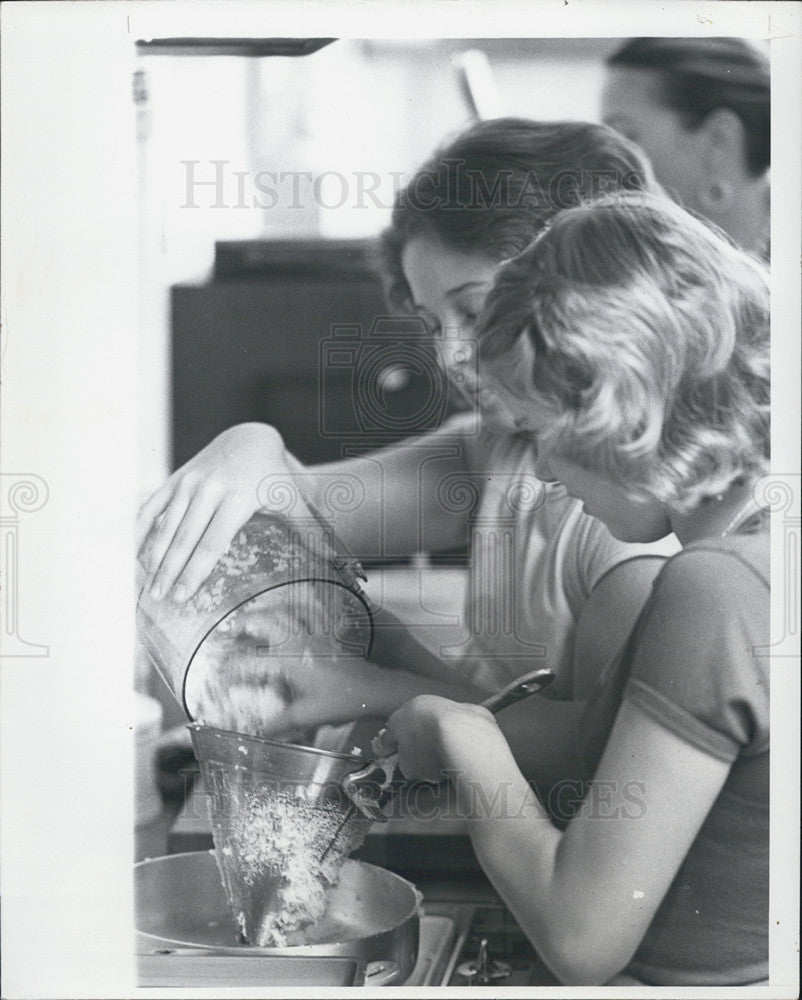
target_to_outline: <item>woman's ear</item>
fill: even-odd
[[[740,167],[745,168],[746,133],[744,124],[738,115],[733,111],[727,108],[718,108],[709,113],[698,130],[704,135],[709,152],[713,156],[723,156],[729,162]]]
[[[696,132],[701,146],[701,159],[704,170],[704,180],[698,192],[699,206],[702,211],[715,217],[724,210],[731,208],[731,202],[737,191],[739,183],[746,172],[746,139],[744,126],[739,116],[729,109],[721,108],[711,112]]]

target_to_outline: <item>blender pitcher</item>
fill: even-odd
[[[285,706],[293,670],[318,663],[321,670],[338,657],[368,657],[371,648],[373,624],[370,608],[357,580],[365,578],[359,562],[342,549],[330,528],[314,510],[308,518],[289,518],[259,510],[238,530],[229,548],[197,591],[183,605],[168,595],[155,602],[145,588],[145,569],[138,563],[137,632],[147,652],[191,721],[256,736],[267,736],[276,729],[272,723]]]

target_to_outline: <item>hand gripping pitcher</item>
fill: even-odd
[[[137,631],[148,654],[191,720],[255,736],[266,736],[280,728],[276,724],[291,689],[294,670],[320,668],[338,657],[368,657],[373,633],[372,615],[357,580],[366,579],[357,560],[343,552],[329,526],[316,514],[291,521],[280,515],[258,512],[240,528],[227,551],[194,595],[182,605],[169,594],[160,601],[153,601],[144,587],[144,570],[140,567]]]

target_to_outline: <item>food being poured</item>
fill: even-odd
[[[280,880],[274,904],[262,914],[253,943],[259,946],[282,946],[307,943],[309,939],[304,929],[321,921],[325,911],[327,890],[338,882],[341,868],[348,856],[362,844],[370,823],[360,816],[354,817],[340,830],[345,811],[332,803],[305,803],[285,792],[264,790],[249,802],[241,815],[236,833],[239,834],[240,866],[249,885],[257,886],[266,876]],[[242,913],[238,921],[245,940],[251,940]],[[326,853],[336,834],[336,844]]]
[[[211,799],[216,857],[231,908],[245,942],[266,947],[305,942],[325,924],[326,891],[337,882],[341,865],[362,840],[370,824],[361,816],[349,815],[340,780],[365,762],[347,754],[331,754],[292,744],[305,735],[289,728],[284,717],[298,672],[323,672],[341,657],[368,656],[372,628],[368,609],[356,582],[362,571],[355,559],[342,555],[330,529],[316,514],[305,520],[258,512],[239,530],[227,552],[191,599],[182,605],[170,597],[155,603],[143,586],[137,610],[139,631],[145,647],[195,723],[190,727],[204,782]]]
[[[325,912],[327,890],[337,883],[342,865],[349,855],[362,844],[371,823],[357,814],[339,829],[347,811],[333,802],[306,802],[290,790],[266,786],[248,792],[238,804],[224,844],[216,849],[225,880],[233,866],[239,890],[245,887],[246,897],[235,916],[243,939],[257,946],[283,946],[310,943],[310,938],[305,929],[320,922]],[[336,835],[336,842],[327,853]]]
[[[341,778],[359,764],[359,758],[264,740],[194,724],[190,728],[210,802],[216,856],[232,912],[244,942],[265,947],[313,943],[322,933],[332,933],[325,925],[326,893],[337,882],[343,862],[362,842],[371,824],[360,812],[349,812]]]
[[[259,754],[249,740],[240,740],[241,762],[228,774],[215,773],[212,784],[215,848],[229,901],[243,939],[254,946],[275,947],[307,943],[303,929],[319,923],[325,911],[327,890],[338,882],[340,868],[351,852],[360,846],[371,823],[357,816],[347,817],[347,807],[332,799],[315,797],[306,786],[281,785],[280,775],[251,774],[248,758]],[[220,624],[199,650],[190,673],[187,699],[199,721],[241,734],[266,736],[283,729],[283,740],[303,738],[301,733],[288,733],[282,723],[296,671],[324,670],[341,655],[332,639],[336,624],[330,602],[325,601],[332,588],[309,581],[282,587],[247,602]],[[339,788],[328,789],[333,796]]]
[[[349,591],[326,582],[308,580],[284,585],[252,598],[227,616],[211,633],[197,651],[186,681],[185,698],[194,718],[207,724],[247,734],[267,737],[280,734],[283,739],[301,738],[303,734],[289,732],[282,717],[292,696],[294,674],[324,671],[340,658],[349,655],[342,643],[349,630],[364,617],[364,608],[357,597]]]
[[[338,556],[338,545],[330,529],[315,517],[302,521],[258,511],[238,531],[229,548],[193,596],[182,604],[171,594],[157,602],[148,590],[146,569],[139,565],[140,596],[136,607],[139,640],[191,718],[253,734],[278,733],[276,713],[284,706],[299,662],[323,671],[332,658],[369,656],[372,633],[371,615],[357,582],[363,575],[356,559]]]

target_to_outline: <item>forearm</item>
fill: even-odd
[[[622,969],[630,953],[621,956],[621,946],[626,947],[626,933],[619,937],[609,919],[609,904],[619,872],[598,869],[593,852],[580,831],[587,821],[579,820],[580,828],[561,832],[551,822],[547,813],[517,766],[511,751],[499,733],[472,733],[472,753],[465,752],[463,739],[461,753],[449,755],[447,740],[443,751],[457,792],[460,814],[468,817],[468,829],[478,861],[543,960],[560,980],[571,985],[601,985]],[[615,910],[623,916],[625,911],[619,906]]]
[[[469,833],[477,857],[484,871],[546,963],[559,975],[559,956],[553,955],[554,907],[564,902],[556,896],[554,885],[556,857],[561,835],[548,818],[537,797],[519,770],[509,747],[501,738],[480,739],[475,736],[475,752],[469,759],[453,757],[448,761],[451,779],[456,789],[460,815],[467,816]]]
[[[305,467],[293,456],[288,456],[288,466],[297,476],[296,484],[332,525],[343,544],[357,556],[362,558],[408,556],[418,551],[438,551],[457,547],[467,541],[467,517],[446,507],[438,498],[438,489],[448,478],[466,470],[464,436],[449,427],[362,455]]]
[[[598,852],[584,850],[589,845],[580,843],[578,850],[564,851],[567,836],[555,828],[515,762],[514,757],[492,714],[483,706],[450,703],[442,698],[418,697],[405,704],[388,719],[383,745],[386,750],[397,748],[400,769],[407,777],[435,781],[445,772],[456,791],[459,816],[465,817],[476,854],[487,874],[544,960],[563,982],[602,982],[623,967],[611,968],[619,954],[612,944],[618,929],[611,921],[607,893],[608,868],[620,877],[620,865],[603,864],[600,879]],[[591,832],[606,835],[610,825],[591,821]]]
[[[302,494],[322,515],[348,550],[361,558],[381,556],[383,549],[381,533],[383,501],[382,469],[372,458],[356,458],[306,467],[294,456],[287,452],[287,464],[294,476],[295,484]],[[347,499],[356,498],[356,503],[339,504],[340,498]]]
[[[392,669],[376,666],[371,663],[365,663],[362,684],[360,689],[363,693],[361,703],[357,705],[353,717],[377,716],[388,717],[402,705],[418,695],[430,694],[458,701],[477,703],[484,695],[454,676],[443,678],[428,676],[403,669]]]
[[[413,674],[442,682],[451,693],[444,695],[454,700],[479,703],[487,694],[476,687],[454,667],[444,662],[412,636],[407,627],[388,611],[381,609],[373,613],[374,637],[370,655],[370,660],[383,667],[403,670]]]

